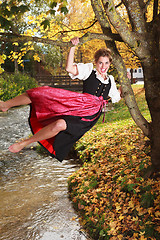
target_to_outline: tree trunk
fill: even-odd
[[[18,64],[17,59],[14,59],[14,63],[15,71],[16,75],[18,72]],[[17,49],[17,46],[14,46],[14,50],[16,53]]]
[[[151,124],[150,132],[151,146],[151,158],[153,166],[155,170],[160,171],[160,57],[155,60],[155,56],[151,64],[149,65],[144,63],[145,84],[145,90],[146,98],[150,112],[152,121]]]
[[[18,72],[18,64],[16,59],[14,61],[15,71],[16,75]]]
[[[123,96],[124,98],[129,111],[132,117],[135,122],[140,128],[146,136],[149,136],[149,125],[145,118],[142,115],[139,109],[132,89],[130,80],[127,77],[127,71],[122,58],[118,53],[117,49],[115,45],[112,41],[104,41],[106,42],[106,46],[108,47],[112,50],[113,62],[118,72],[119,77],[121,86],[122,86]],[[105,32],[104,28],[103,31]]]

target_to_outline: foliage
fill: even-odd
[[[62,54],[60,48],[56,46],[51,46],[46,44],[45,46],[37,46],[36,45],[35,50],[40,58],[46,70],[47,70],[53,75],[54,75],[58,74],[58,70],[59,68],[61,69],[59,71],[63,70],[60,67],[61,63],[63,60]]]
[[[2,54],[4,55],[0,55],[0,75],[4,70],[1,66],[1,64],[4,64],[6,57],[6,55]]]
[[[39,36],[47,39],[54,40],[60,39],[64,41],[69,41],[72,37],[77,36],[83,36],[88,30],[93,33],[103,33],[100,24],[95,19],[95,15],[89,0],[85,1],[78,1],[80,0],[66,2],[68,1],[42,1],[40,0],[36,1],[32,0],[29,5],[27,1],[16,3],[18,2],[13,1],[4,1],[2,4],[0,0],[0,17],[1,28],[7,32],[8,30],[14,33],[18,34],[20,33],[27,37],[28,36]],[[27,40],[23,42],[25,45],[21,47],[18,40],[13,43],[13,50],[8,56],[12,61],[15,60],[17,61],[19,65],[23,66],[23,56],[27,54],[27,52],[32,51],[36,61],[40,61],[42,55],[40,55],[35,46],[38,44],[31,44],[30,39],[27,46]],[[93,53],[101,47],[105,47],[105,44],[103,40],[95,39],[85,43],[79,47],[77,56],[78,55],[82,54],[83,62],[88,62],[93,60]],[[129,62],[135,67],[136,61],[133,56],[133,53],[128,51],[127,47],[121,43],[117,46],[124,57],[127,66]],[[66,60],[66,51],[64,46],[64,54],[63,56]],[[17,44],[16,50],[14,50],[14,45]],[[120,11],[122,12],[122,8]]]
[[[72,1],[62,0],[44,1],[40,0],[22,1],[23,0],[15,1],[11,0],[9,1],[5,0],[0,2],[0,21],[1,29],[8,30],[14,33],[20,33],[19,29],[20,21],[22,21],[26,24],[26,28],[21,29],[21,33],[25,34],[25,36],[35,36],[39,35],[49,39],[59,39],[64,40],[69,39],[75,35],[84,35],[88,30],[93,33],[103,33],[101,28],[108,27],[108,20],[103,12],[105,8],[110,13],[114,12],[115,19],[110,19],[114,27],[111,27],[112,35],[113,40],[117,41],[116,34],[118,29],[123,30],[124,22],[128,35],[129,31],[135,30],[138,32],[142,30],[138,27],[140,24],[136,22],[140,19],[143,20],[139,14],[140,10],[142,10],[145,19],[147,23],[153,21],[153,1],[142,1],[140,8],[136,10],[135,19],[132,19],[130,12],[134,6],[140,7],[136,4],[131,4],[131,10],[126,6],[128,5],[124,2],[119,3],[117,0],[107,2],[106,5],[101,0],[99,3],[99,13],[103,19],[103,25],[97,15],[95,18],[95,16],[98,9],[96,2],[87,0],[88,1],[78,0]],[[140,63],[133,50],[128,48],[128,44],[124,43],[118,37],[117,46],[119,51],[123,57],[127,66],[132,66],[137,67]],[[89,48],[90,43],[82,47],[84,53],[93,51],[96,47],[96,41],[94,47]],[[119,16],[119,23],[123,26],[120,28],[116,23],[117,13]],[[98,45],[104,45],[104,41],[97,40]],[[17,19],[18,25],[14,26]],[[90,56],[90,54],[85,54],[85,56]],[[159,9],[157,5],[157,10],[159,13]],[[98,21],[95,21],[97,16]]]
[[[12,74],[10,75],[5,73],[0,76],[0,99],[4,101],[5,101],[23,93],[28,89],[32,88],[37,87],[38,84],[37,83],[35,79],[28,76],[27,75],[18,73],[19,74]]]
[[[50,23],[48,23],[51,18],[48,15],[50,13],[50,9],[55,7],[59,3],[51,4],[50,3],[49,9],[47,1],[31,1],[28,6],[29,1],[23,1],[23,5],[20,0],[19,2],[10,0],[12,1],[4,1],[3,4],[0,0],[0,24],[1,32],[6,32],[6,40],[1,42],[0,47],[1,45],[1,51],[6,54],[7,58],[3,66],[4,70],[9,70],[5,67],[9,64],[8,63],[14,67],[13,62],[16,62],[20,66],[19,69],[20,70],[24,69],[24,59],[31,59],[30,64],[33,60],[38,62],[41,60],[47,60],[52,58],[52,63],[57,66],[57,61],[60,57],[60,51],[58,51],[56,46],[52,46],[48,47],[47,44],[44,48],[43,44],[35,44],[31,41],[10,41],[10,37],[7,37],[10,32],[17,35],[21,34],[25,34],[27,36],[36,36],[38,35],[42,37],[44,36],[45,30]],[[59,11],[64,13],[68,11],[65,8],[66,3],[61,2],[59,5]],[[55,16],[55,22],[58,22],[58,17]],[[45,13],[44,9],[47,9],[48,13],[46,14]],[[52,52],[54,53],[55,58],[52,56]],[[56,32],[55,24],[53,27]],[[45,51],[41,54],[42,49]],[[45,18],[49,17],[49,21]],[[48,38],[48,31],[46,35]],[[40,49],[41,47],[41,51],[37,51]],[[46,63],[48,67],[48,62],[46,62]],[[6,30],[1,30],[4,28]]]
[[[159,203],[160,197],[159,193],[160,187],[159,177],[151,179],[144,179],[146,174],[151,165],[150,152],[150,148],[147,137],[142,134],[141,130],[137,128],[129,116],[125,115],[121,121],[117,112],[113,109],[106,123],[102,125],[100,122],[79,141],[76,146],[80,157],[84,162],[83,166],[68,179],[70,195],[74,205],[81,214],[80,218],[81,222],[93,238],[97,240],[108,239],[144,239],[160,239],[160,230],[159,225],[160,221],[160,205]],[[134,89],[141,108],[147,118],[150,118],[144,102],[144,90],[137,85]],[[122,112],[126,112],[122,102],[119,107]],[[110,118],[111,115],[116,115],[118,119],[116,117]]]

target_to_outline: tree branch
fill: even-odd
[[[122,87],[122,90],[124,97],[126,103],[130,113],[132,117],[136,123],[141,129],[146,136],[150,135],[149,134],[149,124],[145,118],[142,115],[138,107],[131,85],[131,83],[127,77],[127,72],[126,67],[122,58],[118,51],[116,46],[114,42],[112,40],[112,42],[107,41],[106,44],[111,50],[112,51],[113,63],[117,70],[118,71],[120,83]]]
[[[112,32],[108,18],[105,12],[104,7],[102,3],[102,1],[91,0],[92,7],[97,18],[100,24],[102,29],[105,29],[105,34],[109,37],[113,39],[111,40],[118,41],[123,42],[123,41],[120,35],[118,34],[116,34],[112,33]]]
[[[77,29],[73,29],[60,31],[53,36],[54,37],[59,34],[62,34],[72,32],[84,31],[92,27],[93,26],[95,26],[93,25],[99,21],[97,20],[95,20],[91,25],[85,28]],[[65,25],[65,27],[69,27],[67,26]]]
[[[119,7],[123,4],[122,0],[120,3],[115,6],[115,8],[117,8]]]
[[[129,0],[124,0],[125,5],[132,23],[133,29],[135,31],[140,34],[144,33],[146,29],[145,28],[145,21],[143,15],[143,8],[141,8],[138,0],[133,0],[135,1]]]
[[[158,13],[158,0],[154,0],[153,13],[153,20],[157,17]]]
[[[145,6],[143,10],[143,14],[144,13],[147,11],[147,7],[148,7],[151,1],[152,0],[148,0],[145,4]]]
[[[109,24],[107,16],[104,10],[104,8],[101,0],[91,0],[91,4],[95,14],[101,26],[105,28],[110,28],[110,24]]]
[[[112,0],[102,0],[103,2],[106,13],[111,23],[115,29],[119,34],[122,37],[123,41],[129,44],[131,48],[136,48],[137,46],[137,36],[132,32],[131,32],[129,28],[125,22],[118,13],[115,8],[115,6]]]
[[[70,47],[72,46],[71,42],[67,42],[60,40],[55,40],[44,38],[35,37],[22,35],[14,34],[12,34],[0,33],[1,37],[0,38],[1,42],[25,42],[29,41],[41,43],[53,45],[56,45],[62,47]],[[80,38],[80,44],[84,44],[84,43],[93,39],[109,40],[109,41],[113,40],[113,36],[112,38],[103,34],[99,33],[91,33],[89,32],[85,34]],[[114,36],[117,41],[119,40],[120,41],[122,39],[119,39],[119,35],[115,34]]]

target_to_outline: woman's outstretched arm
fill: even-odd
[[[74,37],[76,38],[71,39],[71,41],[74,46],[70,48],[69,54],[68,55],[66,67],[66,71],[76,76],[77,74],[78,76],[78,70],[76,65],[74,65],[74,55],[76,46],[79,42],[79,38],[78,37]]]

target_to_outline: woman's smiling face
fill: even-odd
[[[96,63],[96,69],[99,73],[101,75],[105,75],[107,72],[109,68],[111,63],[110,62],[109,58],[106,56],[105,57],[101,56],[102,57],[99,57],[98,61]]]

